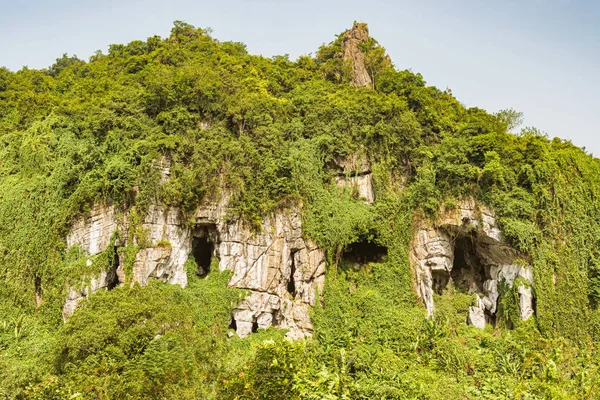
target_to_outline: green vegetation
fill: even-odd
[[[303,56],[294,62],[285,57],[266,58],[248,54],[242,43],[216,41],[205,31],[177,21],[170,36],[110,46],[108,54],[97,53],[87,62],[65,55],[47,70],[0,71],[0,397],[11,399],[118,399],[122,398],[225,399],[566,399],[600,398],[600,161],[565,140],[551,139],[532,127],[513,134],[521,115],[511,110],[492,115],[478,108],[465,108],[448,92],[427,85],[420,73],[394,70],[375,40],[363,47],[374,89],[348,86],[347,70],[338,58],[340,39],[318,50],[317,57]],[[187,289],[153,282],[146,287],[123,287],[95,294],[64,324],[60,315],[69,280],[76,281],[87,271],[100,269],[114,257],[112,245],[89,266],[76,247],[65,252],[65,235],[71,222],[98,201],[136,208],[137,220],[156,200],[191,212],[207,194],[217,190],[222,179],[234,194],[232,212],[257,225],[264,214],[290,202],[303,204],[305,232],[326,250],[330,261],[322,303],[313,309],[314,338],[291,343],[276,329],[261,330],[246,340],[227,336],[230,312],[245,293],[227,288],[228,274],[213,271],[203,280],[190,273]],[[471,297],[454,290],[438,298],[435,320],[426,320],[424,309],[413,290],[408,248],[415,219],[435,218],[443,207],[469,195],[495,208],[502,228],[511,244],[530,256],[535,278],[536,317],[522,324],[514,322],[515,293],[504,289],[498,326],[478,330],[464,323]],[[369,208],[352,193],[340,193],[333,181],[333,160],[364,151],[373,164],[376,202]],[[384,259],[358,268],[339,259],[345,247],[359,240],[371,240],[389,248]],[[172,161],[171,180],[161,184],[156,162],[166,156]],[[128,275],[138,247],[123,248]]]

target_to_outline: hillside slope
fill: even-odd
[[[108,54],[97,53],[87,62],[65,55],[48,69],[12,72],[0,67],[0,396],[11,399],[114,398],[241,399],[426,399],[599,398],[600,286],[600,161],[565,140],[550,139],[533,127],[512,134],[520,116],[510,109],[496,114],[463,106],[450,92],[427,86],[421,74],[395,70],[383,47],[368,35],[367,25],[358,23],[311,56],[266,58],[248,54],[243,43],[217,41],[204,30],[176,21],[170,36],[110,46]]]

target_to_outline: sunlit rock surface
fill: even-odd
[[[94,256],[108,249],[113,234],[118,230],[122,239],[113,242],[115,246],[135,245],[142,247],[137,254],[133,263],[130,284],[138,283],[144,287],[152,278],[184,287],[188,284],[184,265],[189,257],[197,257],[196,262],[208,261],[206,265],[201,265],[200,275],[207,273],[213,258],[217,258],[219,270],[231,270],[233,275],[229,282],[230,287],[250,290],[251,294],[236,307],[232,317],[235,321],[236,330],[240,336],[246,336],[258,327],[276,326],[289,329],[289,337],[297,338],[312,334],[312,326],[308,313],[309,307],[315,304],[317,291],[322,292],[325,270],[325,253],[313,243],[303,238],[299,209],[295,207],[277,210],[263,219],[261,229],[255,230],[227,213],[227,195],[218,201],[206,203],[197,209],[195,225],[185,225],[179,210],[175,208],[165,209],[159,206],[151,207],[142,224],[144,239],[148,243],[128,242],[129,221],[126,213],[117,218],[118,212],[111,206],[95,206],[90,215],[79,219],[73,224],[67,239],[68,246],[78,245],[87,256]],[[114,271],[103,271],[96,277],[91,278],[92,285],[81,284],[70,287],[68,298],[63,308],[63,314],[65,318],[73,313],[79,301],[97,290],[107,288],[109,284],[103,284],[106,274],[116,274],[118,283],[122,285],[126,281],[123,260],[119,259]]]

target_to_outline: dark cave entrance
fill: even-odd
[[[297,252],[293,251],[290,254],[290,275],[288,280],[287,289],[288,293],[294,298],[296,297],[296,287],[294,277],[296,270],[296,263],[295,259],[296,257],[296,253]]]
[[[473,235],[458,235],[455,240],[454,251],[454,258],[453,267],[450,275],[455,287],[464,292],[472,293],[476,292],[483,293],[483,284],[486,279],[486,273],[485,268],[478,255],[476,245],[477,237]]]
[[[212,259],[212,254],[214,250],[214,243],[206,237],[194,237],[192,243],[192,251],[194,259],[198,267],[197,274],[198,276],[203,277],[207,275],[210,271],[210,266]]]
[[[279,310],[274,310],[272,313],[272,320],[271,325],[275,327],[276,327],[280,325],[281,317],[281,311]]]
[[[258,323],[255,319],[252,324],[251,331],[252,333],[256,333],[258,331],[259,327]]]
[[[197,265],[197,270],[196,274],[200,277],[205,277],[210,272],[210,268],[213,256],[215,255],[216,232],[216,227],[213,223],[208,225],[203,225],[197,226],[194,232],[192,240],[192,255]]]
[[[366,264],[372,262],[381,262],[388,253],[387,247],[379,245],[371,241],[366,240],[362,240],[351,244],[346,248],[342,255],[342,260],[354,264]]]
[[[110,264],[108,269],[105,283],[108,290],[111,290],[118,286],[121,282],[117,273],[117,269],[119,268],[120,263],[120,259],[118,250],[119,246],[113,246],[112,250],[112,254],[109,255]]]
[[[454,257],[451,272],[436,270],[432,271],[433,288],[436,293],[442,294],[447,288],[450,281],[458,291],[465,293],[483,293],[484,280],[489,279],[489,273],[480,258],[478,251],[478,242],[480,239],[475,232],[467,233],[458,232],[452,241]]]
[[[237,332],[237,324],[235,318],[231,317],[231,320],[228,328],[233,330]]]

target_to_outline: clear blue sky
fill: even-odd
[[[600,1],[576,0],[429,0],[298,1],[292,0],[205,1],[201,0],[77,0],[31,1],[0,0],[0,64],[16,71],[25,65],[31,68],[45,68],[64,53],[86,59],[98,49],[105,52],[109,43],[124,43],[154,35],[167,36],[174,20],[182,20],[198,27],[212,27],[215,38],[245,42],[250,52],[267,56],[289,54],[292,59],[316,51],[318,46],[333,39],[336,34],[350,27],[354,20],[367,22],[373,37],[386,47],[396,67],[422,73],[429,84],[451,89],[456,97],[467,106],[477,106],[492,112],[505,108],[513,108],[525,114],[525,125],[537,127],[550,135],[568,139],[600,157],[600,124],[596,121],[600,113]]]

